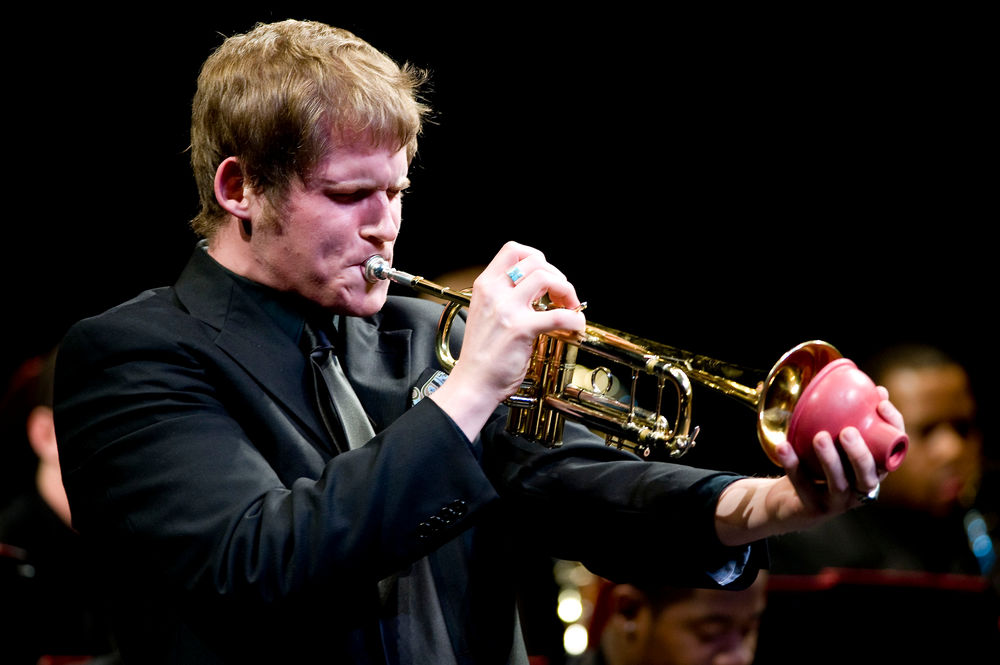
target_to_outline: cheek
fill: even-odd
[[[310,233],[300,235],[291,246],[294,254],[290,259],[297,261],[303,269],[313,274],[314,279],[328,280],[345,278],[341,274],[345,269],[345,261],[349,254],[347,238],[342,230],[327,227],[315,226]]]
[[[893,475],[897,474],[911,482],[918,480],[925,479],[929,474],[927,472],[937,465],[929,458],[928,451],[922,442],[915,442],[911,440],[904,463],[899,468]]]
[[[389,207],[389,215],[396,233],[398,234],[401,228],[402,218],[401,204],[398,200],[394,200]]]

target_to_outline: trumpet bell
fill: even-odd
[[[776,452],[777,447],[789,439],[789,428],[795,409],[807,388],[825,366],[843,356],[836,348],[824,341],[814,340],[799,344],[785,353],[771,369],[759,390],[759,396],[753,405],[757,408],[757,428],[758,438],[765,453],[772,462],[780,466]]]

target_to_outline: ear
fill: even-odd
[[[29,414],[26,425],[28,440],[37,457],[44,462],[58,461],[58,453],[52,409],[46,406],[36,406]]]
[[[614,587],[612,591],[612,606],[613,612],[627,620],[633,620],[638,616],[639,612],[648,602],[644,593],[634,586],[627,584],[619,584]]]
[[[216,198],[220,206],[229,213],[241,220],[250,220],[250,192],[245,180],[242,168],[236,157],[228,157],[218,167],[215,175],[214,188]]]
[[[612,612],[608,625],[608,647],[620,653],[622,657],[620,662],[627,663],[645,662],[643,658],[651,630],[651,614],[646,595],[638,588],[628,584],[620,584],[613,588],[611,600]]]

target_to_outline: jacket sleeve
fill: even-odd
[[[753,582],[759,569],[767,565],[766,543],[734,548],[720,544],[715,528],[715,507],[722,490],[741,475],[711,471],[673,463],[642,460],[632,454],[609,447],[577,424],[568,424],[564,444],[550,450],[504,432],[500,422],[484,433],[486,464],[510,512],[512,525],[527,542],[543,545],[558,558],[581,561],[594,572],[614,581],[682,586],[743,588]]]
[[[728,548],[719,542],[715,528],[715,509],[722,490],[742,475],[700,469],[682,464],[642,460],[629,452],[613,449],[579,423],[566,421],[562,446],[550,449],[505,432],[507,409],[501,406],[476,443],[483,448],[483,467],[503,498],[501,511],[510,522],[506,529],[520,539],[522,546],[540,550],[558,558],[584,562],[594,572],[613,580],[686,586],[742,588],[753,582],[759,569],[768,565],[767,543],[757,543],[750,547]],[[451,336],[460,341],[464,326],[457,319]]]

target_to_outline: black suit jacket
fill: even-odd
[[[676,583],[714,585],[705,572],[738,555],[716,541],[712,515],[717,494],[734,476],[645,461],[603,446],[581,428],[569,426],[565,445],[552,451],[504,433],[502,413],[471,443],[429,398],[413,404],[413,390],[437,364],[432,352],[439,304],[395,296],[374,318],[346,320],[342,350],[345,368],[374,425],[377,437],[359,450],[336,455],[307,396],[306,360],[294,342],[236,281],[199,248],[174,287],[153,290],[71,329],[62,344],[57,364],[56,421],[64,479],[77,527],[104,564],[125,662],[218,663],[383,662],[376,582],[428,556],[457,663],[513,663],[518,642],[509,556],[513,547],[533,547],[559,557],[585,561],[597,572],[620,580],[659,574]],[[416,654],[414,662],[437,662],[432,654]],[[757,570],[752,560],[743,579],[751,580]]]

